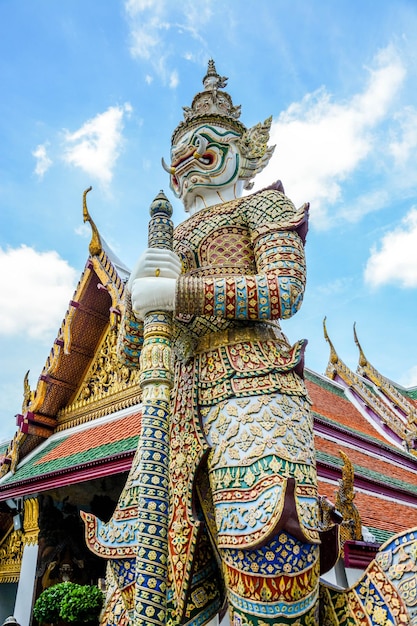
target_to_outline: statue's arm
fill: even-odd
[[[270,192],[263,197],[262,210],[257,206],[252,211],[249,203],[247,211],[256,265],[257,274],[225,277],[197,277],[182,275],[177,281],[177,287],[175,307],[176,312],[222,317],[228,319],[257,320],[289,319],[300,308],[305,287],[306,273],[304,242],[308,205],[292,212],[286,203],[283,207],[282,195],[275,192]]]

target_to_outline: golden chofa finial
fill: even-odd
[[[323,321],[323,325],[324,337],[325,339],[328,343],[330,347],[330,353],[329,362],[333,364],[337,363],[339,359],[338,356],[330,339],[327,332],[326,321],[326,316]]]
[[[361,367],[365,367],[368,363],[367,359],[365,356],[361,346],[358,339],[356,331],[356,321],[353,326],[354,338],[355,343],[357,346],[359,350],[359,366]]]
[[[98,230],[88,211],[86,199],[87,193],[92,190],[92,186],[91,186],[85,190],[83,194],[83,219],[84,223],[88,221],[90,224],[92,231],[92,237],[89,246],[89,251],[92,256],[96,256],[100,254],[102,250],[102,246],[101,241]]]
[[[23,393],[22,414],[23,414],[28,410],[31,400],[31,391],[29,381],[29,375],[30,371],[28,370],[25,375],[24,377],[23,386]]]

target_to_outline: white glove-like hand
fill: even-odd
[[[178,256],[171,251],[160,249],[147,249],[140,258],[129,279],[127,287],[131,294],[132,308],[135,314],[139,319],[143,320],[146,314],[153,310],[174,311],[176,280],[181,272],[181,262]]]
[[[181,262],[178,256],[173,251],[155,248],[148,248],[143,252],[130,276],[127,286],[130,292],[133,281],[138,278],[159,276],[167,278],[177,278],[181,272]]]

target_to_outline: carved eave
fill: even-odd
[[[398,391],[396,387],[373,366],[366,357],[359,341],[356,330],[356,325],[354,325],[354,339],[359,351],[359,360],[357,369],[357,373],[374,385],[377,390],[392,406],[393,411],[398,415],[398,420],[406,423],[407,435],[406,440],[410,448],[417,447],[417,408],[403,395]]]
[[[325,374],[331,379],[343,384],[355,400],[362,413],[379,429],[389,438],[396,442],[398,446],[402,446],[414,453],[410,444],[410,431],[409,426],[400,419],[397,412],[386,402],[382,401],[378,395],[366,384],[364,378],[354,372],[349,368],[345,364],[338,356],[336,351],[328,335],[326,325],[326,320],[325,318],[323,323],[324,331],[324,336],[330,347],[330,354],[328,363]],[[364,367],[367,362],[362,350],[361,352],[360,359]]]
[[[110,322],[110,308],[116,309],[120,305],[122,294],[118,294],[117,300],[113,303],[110,291],[116,291],[102,284],[108,282],[106,268],[102,268],[102,257],[106,255],[102,250],[99,258],[90,257],[81,278],[42,372],[28,412],[23,418],[31,420],[49,418],[55,420],[60,409],[70,402],[85,372],[94,356],[97,347]]]
[[[5,453],[0,469],[0,477],[9,471],[14,471],[19,461],[54,432],[59,426],[59,415],[75,398],[97,352],[110,329],[116,329],[123,310],[125,284],[129,272],[107,247],[94,226],[92,239],[89,248],[90,254],[58,333],[34,391],[29,390],[27,375],[24,382],[24,397],[21,414],[17,415],[17,432]],[[85,192],[83,206],[86,211]]]

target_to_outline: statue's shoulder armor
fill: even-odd
[[[274,189],[264,189],[243,199],[241,206],[241,210],[245,211],[247,218],[249,228],[255,232],[261,232],[265,230],[296,230],[304,242],[308,226],[308,216],[309,204],[305,203],[298,210],[293,203],[285,194],[278,190]]]

